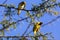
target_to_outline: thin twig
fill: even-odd
[[[32,23],[30,23],[23,34],[21,35],[24,36],[25,35],[27,31],[30,27]]]
[[[60,18],[60,16],[57,16],[57,17],[53,19],[45,24],[42,25],[43,28],[44,26],[49,24],[55,21]]]
[[[6,0],[1,4],[5,4],[7,1],[8,0]]]

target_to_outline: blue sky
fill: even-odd
[[[59,27],[60,26],[60,18],[55,21],[53,23],[44,26],[44,27],[41,28],[41,32],[44,33],[44,34],[48,32],[52,32],[53,37],[54,36],[55,40],[59,40],[60,39],[60,31],[59,31],[60,30],[60,27]],[[11,36],[17,35],[19,33],[21,36],[24,31],[27,27],[26,26],[28,26],[29,23],[27,24],[27,22],[24,21],[22,21],[22,23],[21,24],[17,25],[17,28],[13,30],[12,28],[9,32],[8,31],[5,32],[6,35],[8,36],[9,35],[10,36],[11,35]],[[32,4],[38,4],[41,3],[41,0],[8,0],[5,4],[8,4],[9,5],[9,4],[12,4],[15,5],[16,8],[18,7],[18,5],[21,1],[25,1],[26,2],[26,9],[31,9],[32,6]],[[47,23],[48,22],[57,17],[58,15],[56,16],[53,15],[52,16],[48,14],[46,12],[45,15],[40,18],[40,21],[42,21],[43,22],[43,24]],[[23,17],[23,16],[26,16],[24,15],[26,12],[24,11],[21,13],[21,15],[18,15]],[[60,8],[57,7],[56,9],[58,12],[60,11]],[[0,4],[2,4],[5,0],[2,1],[2,0],[0,0]],[[0,11],[3,11],[3,9],[2,8],[0,8]],[[16,16],[17,19],[19,19],[19,17],[18,16]],[[31,30],[31,26],[28,31],[30,31]],[[3,19],[3,17],[0,18],[0,20]],[[58,1],[59,2],[59,0]],[[21,27],[21,26],[23,26]],[[24,27],[22,28],[22,27]],[[1,9],[2,9],[2,10]],[[2,12],[3,13],[3,12]],[[0,14],[1,15],[1,14]],[[23,15],[22,14],[23,14]],[[60,14],[59,14],[60,15]]]

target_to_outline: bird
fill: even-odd
[[[18,16],[21,12],[21,9],[24,9],[26,5],[26,3],[27,2],[23,1],[19,3],[18,6],[18,14],[17,12]]]
[[[33,31],[35,36],[36,34],[39,30],[41,26],[43,23],[44,22],[37,22],[34,24]]]

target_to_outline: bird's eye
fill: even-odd
[[[40,25],[44,24],[42,23],[42,22],[38,24]]]

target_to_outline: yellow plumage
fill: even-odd
[[[24,1],[20,3],[19,2],[18,9],[18,14],[17,12],[18,16],[21,12],[21,9],[24,9],[26,4]]]
[[[36,35],[36,34],[39,30],[42,24],[42,22],[37,22],[36,24],[35,22],[33,29],[34,35]]]

